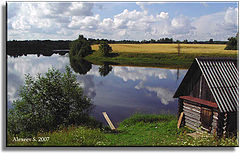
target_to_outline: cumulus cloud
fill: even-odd
[[[96,29],[98,25],[99,19],[99,15],[94,15],[96,16],[88,16],[84,17],[74,16],[73,15],[72,20],[69,24],[68,27],[70,28],[74,28],[86,30],[90,30],[92,29],[96,30]]]
[[[36,3],[30,2],[19,3],[15,2],[8,2],[8,39],[59,39],[75,39],[78,34],[84,34],[86,37],[114,39],[118,40],[127,39],[141,40],[148,39],[158,39],[162,37],[171,37],[175,39],[206,40],[212,38],[215,40],[226,40],[227,38],[236,34],[238,27],[238,9],[230,7],[224,11],[193,18],[179,14],[180,15],[174,16],[168,12],[159,10],[159,13],[155,14],[150,14],[146,6],[152,5],[152,3],[139,2],[135,3],[142,9],[138,10],[132,10],[128,8],[123,9],[120,13],[114,14],[105,18],[93,12],[94,3],[80,2],[40,2]],[[99,9],[96,6],[95,9]],[[105,11],[102,8],[101,11]]]
[[[196,29],[193,36],[194,37],[199,40],[207,40],[211,38],[213,38],[216,40],[221,40],[225,39],[225,40],[229,37],[236,35],[238,29],[238,25],[237,21],[238,11],[236,7],[235,9],[230,7],[224,12],[220,12],[208,15],[202,16],[194,21],[193,22],[192,24]]]
[[[91,16],[93,15],[92,11],[93,5],[93,3],[88,3],[76,2],[72,2],[67,13],[67,15],[76,16]]]
[[[194,28],[191,24],[191,22],[189,18],[185,16],[182,16],[182,15],[178,17],[172,19],[171,23],[172,29],[171,27],[171,32],[177,34],[186,34],[190,32],[190,31],[194,29]]]
[[[157,18],[166,19],[170,18],[169,17],[168,13],[166,12],[161,12],[158,16],[157,14]]]
[[[67,39],[65,38],[59,38],[58,34],[63,33],[65,37],[66,35],[71,36],[72,32],[68,29],[80,24],[76,21],[77,19],[84,20],[80,23],[86,22],[81,29],[90,29],[94,28],[93,24],[89,16],[93,15],[92,11],[93,3],[74,2],[68,3],[70,2],[42,2],[34,3],[28,2],[24,3],[14,2],[9,2],[8,5],[8,36],[11,40],[11,38],[16,39],[16,37],[21,39],[39,39],[43,38],[48,39],[52,39],[56,38],[61,39]],[[21,32],[26,32],[32,34],[30,36],[21,34]],[[42,35],[40,38],[37,36]],[[22,35],[19,38],[18,35]]]
[[[233,25],[236,26],[238,25],[238,21],[237,23],[238,19],[238,9],[236,8],[229,7],[226,12],[224,16],[224,20],[226,23],[227,24]]]

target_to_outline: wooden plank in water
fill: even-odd
[[[177,128],[179,129],[181,124],[184,113],[182,111],[181,113],[178,121]]]
[[[111,129],[114,130],[116,129],[109,118],[106,112],[102,112],[103,115]]]

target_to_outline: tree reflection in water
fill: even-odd
[[[103,65],[99,67],[99,72],[101,76],[105,76],[109,74],[111,72],[112,68],[112,66],[108,63],[104,63]]]
[[[74,58],[70,56],[69,55],[70,63],[70,64],[73,70],[77,73],[81,74],[85,74],[89,71],[90,71],[92,67],[92,63],[89,62],[81,58]]]

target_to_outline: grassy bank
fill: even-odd
[[[177,48],[177,44],[110,44],[113,50],[111,57],[104,57],[100,55],[97,51],[98,49],[98,45],[92,45],[92,49],[96,51],[92,54],[86,57],[86,61],[87,60],[95,64],[102,64],[105,62],[110,62],[117,63],[121,65],[142,66],[160,67],[183,68],[188,68],[192,62],[194,58],[201,56],[214,57],[237,57],[238,51],[234,50],[224,50],[225,45],[200,44],[180,44],[180,55],[178,56]]]
[[[177,120],[175,116],[169,115],[146,115],[136,114],[120,123],[117,132],[113,132],[107,128],[97,129],[99,128],[77,127],[71,127],[60,130],[50,133],[41,133],[36,136],[36,139],[40,137],[49,137],[49,140],[44,142],[13,142],[14,137],[8,137],[9,146],[238,146],[238,141],[234,138],[223,138],[219,139],[213,136],[208,136],[206,133],[202,138],[194,139],[186,134],[193,132],[192,130],[185,128],[177,129]]]

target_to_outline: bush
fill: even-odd
[[[83,35],[79,35],[79,38],[74,41],[71,43],[70,44],[70,53],[69,51],[70,56],[84,57],[90,54],[91,54],[92,50],[91,47],[86,38],[83,37]]]
[[[110,52],[112,52],[112,50],[111,46],[108,45],[107,42],[101,42],[99,47],[99,51],[101,52],[103,56],[109,56]]]
[[[13,134],[23,133],[30,134],[28,133],[35,134],[38,132],[43,132],[56,130],[60,127],[65,127],[69,125],[77,125],[84,124],[84,122],[87,122],[88,115],[92,107],[91,99],[90,99],[83,95],[83,91],[78,82],[77,81],[76,77],[72,72],[69,67],[66,67],[66,72],[62,73],[60,71],[53,68],[48,70],[48,72],[43,75],[38,74],[36,78],[26,74],[25,83],[21,88],[19,93],[20,99],[13,102],[13,108],[9,110],[8,115],[8,131]]]
[[[238,33],[236,37],[234,37],[228,38],[227,47],[226,45],[225,50],[238,50]]]

